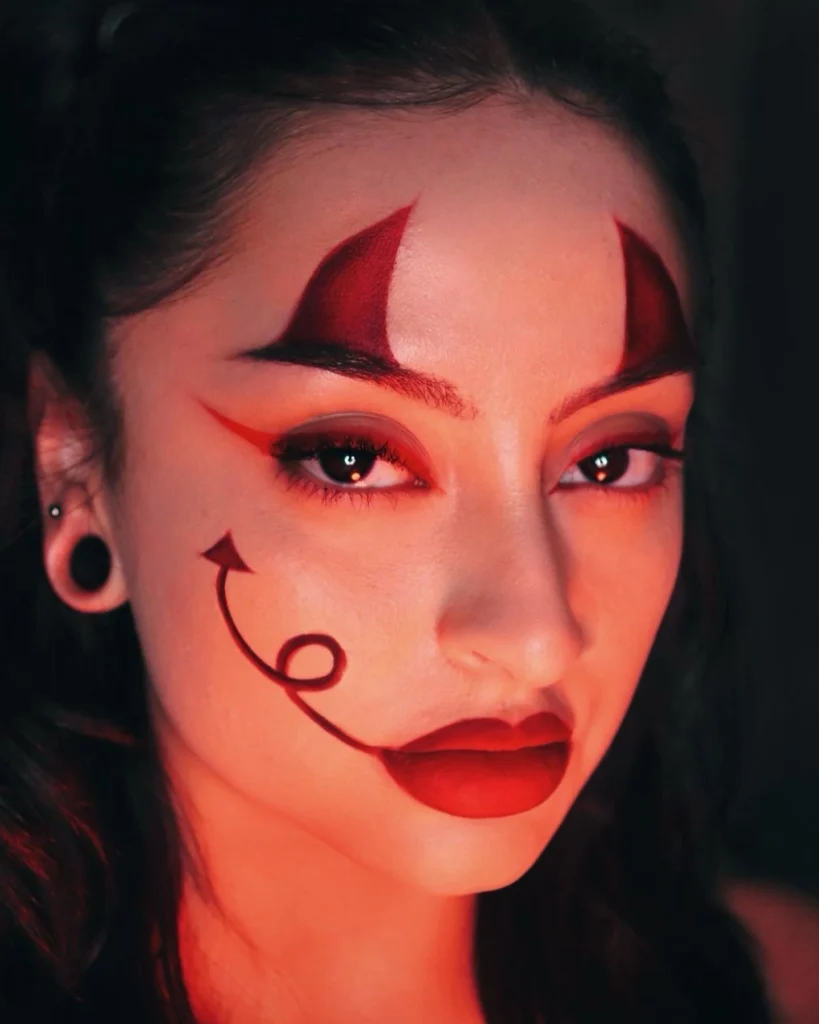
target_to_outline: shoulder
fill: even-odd
[[[732,880],[724,884],[722,890],[726,905],[745,927],[756,946],[759,965],[781,1024],[819,1024],[819,902],[804,893],[769,883]]]

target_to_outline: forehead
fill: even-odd
[[[248,272],[288,297],[299,291],[318,262],[340,242],[405,205],[417,203],[399,254],[391,306],[413,298],[414,285],[430,298],[446,283],[456,315],[461,285],[481,291],[484,303],[502,302],[506,311],[519,300],[531,308],[533,274],[542,276],[538,296],[554,310],[549,294],[580,286],[587,292],[611,283],[612,271],[623,267],[615,218],[639,233],[657,251],[671,273],[688,311],[691,303],[684,250],[665,194],[637,149],[604,125],[571,113],[547,98],[527,102],[485,101],[460,113],[336,111],[276,154],[259,175],[235,237],[235,254]]]
[[[467,389],[486,364],[487,348],[504,356],[504,368],[550,379],[558,372],[562,387],[580,387],[617,367],[623,353],[625,303],[623,256],[618,220],[646,240],[665,263],[689,313],[690,303],[683,250],[667,200],[644,159],[612,131],[545,99],[526,104],[488,100],[458,113],[335,111],[286,143],[255,176],[236,223],[228,258],[193,298],[164,313],[163,332],[166,341],[177,318],[187,323],[174,352],[223,359],[227,351],[260,344],[283,331],[309,279],[324,258],[341,243],[403,208],[413,207],[393,268],[387,313],[388,340],[399,362],[446,375],[454,370]]]

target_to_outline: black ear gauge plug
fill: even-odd
[[[86,592],[91,593],[101,590],[108,580],[111,570],[111,555],[107,544],[98,535],[87,535],[77,543],[72,553],[70,563],[70,572],[72,580],[78,587]]]

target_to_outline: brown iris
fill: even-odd
[[[601,484],[614,482],[625,474],[629,466],[630,457],[627,449],[621,449],[613,448],[596,454],[577,463],[579,468],[596,482]]]
[[[320,468],[333,482],[344,485],[348,485],[360,482],[370,473],[378,457],[376,453],[356,450],[352,448],[339,447],[321,452],[317,458]]]

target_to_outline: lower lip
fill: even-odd
[[[387,750],[381,752],[381,760],[393,780],[408,794],[425,805],[453,816],[476,819],[511,816],[533,809],[548,799],[558,787],[565,773],[569,758],[570,746],[567,741],[509,751],[446,750],[423,753],[409,753]]]

